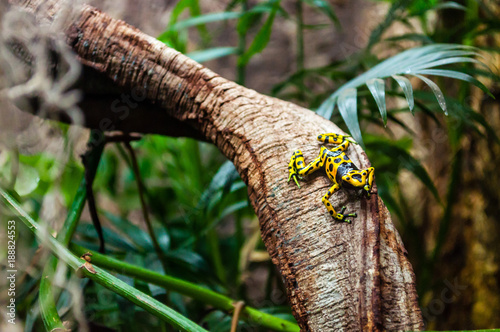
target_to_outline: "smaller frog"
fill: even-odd
[[[323,167],[329,178],[334,184],[323,197],[322,201],[328,211],[333,218],[348,223],[352,222],[346,217],[357,217],[356,213],[344,214],[345,205],[338,214],[329,201],[330,196],[344,186],[348,188],[362,188],[368,198],[370,195],[370,191],[373,185],[374,177],[374,168],[372,167],[363,170],[359,170],[345,153],[350,143],[358,144],[348,135],[340,135],[331,133],[322,134],[317,137],[318,141],[329,144],[336,144],[338,145],[330,149],[322,146],[318,157],[306,166],[302,153],[299,149],[293,153],[288,167],[289,173],[288,181],[293,179],[300,189],[297,178],[302,179],[302,176],[306,176]]]

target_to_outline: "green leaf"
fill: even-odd
[[[467,7],[452,1],[448,1],[446,2],[442,2],[438,3],[433,6],[430,6],[426,3],[424,3],[423,8],[418,10],[412,10],[410,14],[410,16],[420,16],[424,15],[427,11],[431,10],[452,9],[467,11]]]
[[[395,198],[390,194],[390,188],[394,186],[390,184],[390,180],[386,176],[382,176],[379,174],[377,174],[377,185],[378,193],[384,202],[391,213],[395,213],[398,217],[400,221],[405,222],[405,216]]]
[[[176,25],[179,17],[185,9],[189,9],[190,14],[194,19],[201,16],[201,12],[198,0],[180,0],[176,5],[172,11],[168,27],[157,39],[171,47],[176,49],[181,52],[185,53],[187,45],[187,33],[185,30],[173,29],[171,28]],[[198,30],[202,39],[205,43],[209,42],[211,36],[206,27],[201,23],[193,24],[198,27]]]
[[[178,22],[174,24],[170,27],[170,31],[176,31],[188,28],[189,27],[200,25],[208,23],[222,21],[227,20],[236,19],[242,16],[242,13],[238,12],[219,12],[217,13],[213,13],[192,17],[188,19]]]
[[[92,261],[97,265],[130,277],[141,280],[150,284],[156,285],[192,298],[202,303],[208,304],[218,309],[225,311],[229,311],[233,309],[233,304],[235,300],[215,292],[198,284],[188,282],[184,280],[160,273],[113,258],[93,251]],[[269,315],[266,310],[259,311],[249,306],[245,306],[240,319],[277,331],[290,332],[299,332],[297,324]],[[71,250],[79,256],[90,251],[73,243],[71,243]]]
[[[478,80],[471,76],[467,74],[460,72],[450,70],[440,69],[425,69],[417,70],[416,73],[421,74],[439,76],[458,79],[471,83],[478,87],[486,93],[491,97],[495,99],[495,98],[491,93],[487,87]]]
[[[336,100],[335,98],[328,98],[323,102],[317,110],[316,113],[321,116],[327,119],[330,119],[332,115],[334,108],[335,108]]]
[[[394,1],[391,7],[387,13],[383,22],[380,23],[372,32],[369,39],[368,44],[366,49],[368,50],[379,41],[384,32],[393,24],[393,22],[401,18],[403,11],[413,2],[409,0],[397,0],[399,1]]]
[[[460,10],[467,11],[467,7],[464,6],[456,2],[450,1],[446,1],[448,2],[443,2],[436,5],[433,9],[455,9]]]
[[[210,275],[208,273],[209,270],[208,265],[204,258],[197,253],[189,250],[183,249],[178,249],[170,251],[165,253],[165,257],[167,258],[170,263],[179,265],[190,271],[197,272],[202,272],[206,275]]]
[[[173,30],[170,29],[170,26],[174,25],[177,22],[178,18],[182,13],[185,9],[189,8],[190,4],[191,4],[191,0],[180,0],[174,7],[170,16],[169,26],[166,30],[157,37],[158,40],[163,42],[166,43],[171,41],[172,35]]]
[[[20,205],[12,196],[0,188],[0,195],[8,207],[18,214],[21,220],[40,241],[46,247],[74,270],[79,270],[88,278],[141,307],[150,313],[182,331],[207,331],[195,323],[153,298],[139,291],[95,265],[93,267],[97,273],[94,274],[89,272],[84,268],[80,268],[86,261],[74,255],[51,235],[48,230],[38,224]]]
[[[480,135],[485,131],[493,140],[500,144],[500,139],[496,131],[481,114],[475,111],[465,103],[450,97],[446,97],[446,103],[449,105],[451,121],[455,121],[455,127],[457,124],[462,125],[471,129]],[[419,91],[415,91],[415,95],[421,101],[430,103],[436,97],[431,92]],[[485,128],[482,131],[480,127]]]
[[[392,78],[394,78],[400,86],[402,89],[405,95],[409,108],[413,115],[414,115],[414,104],[413,89],[411,83],[406,77],[398,75],[392,75]]]
[[[243,200],[229,206],[223,210],[220,216],[221,219],[235,212],[244,208],[248,207],[248,200]]]
[[[427,78],[423,76],[417,74],[413,75],[419,78],[423,81],[429,86],[436,97],[438,101],[438,103],[446,115],[448,115],[446,104],[446,102],[443,94],[439,87],[434,82]]]
[[[129,240],[107,227],[102,227],[104,237],[106,240],[106,244],[115,248],[119,249],[123,251],[131,251],[138,252],[141,250]],[[89,239],[95,240],[97,237],[97,233],[94,227],[91,223],[82,223],[77,226],[77,231],[80,236],[83,236]]]
[[[428,68],[449,64],[470,62],[475,63],[482,63],[469,57],[477,55],[476,48],[468,46],[453,44],[432,44],[426,46],[410,49],[383,61],[357,77],[341,86],[337,91],[330,95],[320,108],[326,115],[329,109],[336,101],[340,104],[338,100],[345,91],[349,89],[356,89],[362,85],[372,82],[378,82],[373,79],[381,79],[392,76],[403,89],[411,111],[414,103],[412,95],[412,89],[409,80],[403,78],[402,74],[415,76],[421,79],[431,88],[435,95],[441,108],[447,113],[446,102],[443,94],[437,85],[429,79],[419,74],[425,74],[443,76],[464,80],[470,82],[486,91],[488,91],[484,85],[470,75],[456,71],[451,70],[433,69]],[[359,123],[352,110],[349,117],[344,107],[344,114],[341,113],[344,120],[349,119],[350,123],[345,122],[353,136],[361,134],[359,133],[353,134],[352,129],[358,131]],[[372,84],[370,91],[375,91],[377,96],[376,100],[384,122],[384,108],[381,97],[381,87],[377,88]]]
[[[213,177],[207,189],[202,194],[198,204],[197,209],[201,209],[203,210],[212,205],[216,202],[220,201],[223,194],[227,193],[230,189],[232,184],[238,179],[239,179],[239,175],[233,163],[228,160],[222,164],[218,171]],[[216,193],[222,189],[222,195],[216,195]]]
[[[433,182],[425,169],[418,160],[411,156],[408,152],[401,148],[395,145],[386,142],[376,141],[366,143],[367,149],[373,150],[383,154],[391,158],[393,163],[399,163],[398,165],[408,170],[414,174],[430,191],[439,202],[441,202],[438,192]]]
[[[102,214],[123,234],[133,242],[136,246],[141,248],[146,251],[153,251],[154,249],[152,241],[148,234],[138,226],[133,224],[128,220],[124,218],[115,215],[107,211],[101,211]]]
[[[385,84],[383,80],[378,78],[367,80],[366,84],[374,98],[376,102],[383,120],[384,126],[386,126],[387,122],[387,113],[385,99]]]
[[[340,27],[340,23],[338,17],[337,17],[333,8],[328,1],[322,0],[299,0],[324,13],[324,14],[330,18],[330,19],[336,26],[338,28]]]
[[[237,31],[239,35],[245,35],[250,29],[254,27],[256,23],[261,21],[262,15],[266,13],[279,12],[283,16],[287,17],[287,12],[279,6],[280,0],[271,0],[261,3],[259,3],[250,9],[245,11],[242,16],[238,22],[237,27]]]
[[[390,42],[399,42],[403,40],[407,40],[412,41],[419,42],[423,44],[433,44],[434,42],[430,37],[424,34],[412,33],[402,34],[404,35],[393,36],[385,39],[385,41]]]
[[[238,59],[238,65],[243,66],[247,64],[253,56],[263,51],[269,42],[272,31],[272,27],[276,13],[279,7],[279,2],[277,1],[273,4],[273,9],[270,13],[267,19],[261,28],[256,35],[251,44],[244,54]]]
[[[238,53],[238,48],[234,47],[218,47],[216,48],[212,48],[199,51],[189,52],[191,53],[185,54],[196,62],[201,63],[222,57]]]
[[[338,104],[340,113],[346,124],[353,138],[362,146],[364,146],[361,133],[357,111],[357,93],[356,89],[350,88],[344,90],[342,94],[339,97]]]

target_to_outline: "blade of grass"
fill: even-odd
[[[188,282],[180,279],[165,275],[127,263],[85,248],[72,243],[69,248],[77,255],[81,255],[87,252],[92,252],[92,262],[97,265],[115,272],[147,282],[176,292],[212,306],[218,309],[228,312],[233,311],[235,300],[193,283]],[[276,331],[300,331],[299,327],[293,323],[260,311],[251,307],[246,306],[242,312],[241,318],[246,321],[256,323],[261,326]]]
[[[245,54],[246,50],[246,44],[247,28],[243,29],[237,29],[238,35],[238,54],[240,58]],[[246,71],[246,64],[241,63],[237,61],[237,83],[241,85],[245,85]],[[245,14],[248,10],[248,0],[241,0],[241,15]],[[241,18],[239,21],[242,22]]]
[[[304,70],[304,50],[303,27],[303,13],[302,0],[296,0],[296,5],[297,27],[296,31],[297,41],[297,54],[296,58],[297,66],[297,72]]]
[[[254,39],[249,47],[246,51],[238,60],[238,65],[246,65],[250,60],[253,56],[263,51],[269,42],[272,31],[272,28],[277,11],[279,8],[280,1],[276,1],[273,5],[272,10],[269,14],[268,18],[257,33]]]
[[[89,272],[85,269],[81,269],[83,275],[119,295],[134,303],[155,316],[182,331],[206,331],[206,330],[155,299],[141,292],[117,278],[97,266],[93,266],[95,270],[95,274]],[[0,187],[0,194],[8,207],[18,214],[23,223],[33,232],[43,245],[49,249],[68,265],[75,270],[79,270],[86,261],[74,255],[62,244],[49,234],[47,230],[39,225],[20,205],[13,197]]]
[[[186,55],[197,62],[200,63],[235,54],[238,54],[239,50],[235,47],[215,47],[217,48],[212,48],[198,51],[194,51],[187,54]]]

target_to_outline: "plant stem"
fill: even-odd
[[[101,224],[98,215],[93,190],[92,188],[94,179],[96,174],[96,170],[92,172],[89,168],[90,158],[91,160],[94,150],[104,150],[105,140],[104,134],[102,131],[93,129],[90,133],[90,139],[88,144],[88,148],[87,152],[83,155],[82,159],[85,169],[85,178],[87,198],[88,206],[91,217],[92,222],[95,228],[98,235],[99,241],[99,252],[104,253],[105,249],[105,242]]]
[[[234,310],[234,305],[237,301],[196,284],[184,281],[180,279],[165,275],[112,258],[87,249],[71,242],[70,248],[77,256],[87,252],[92,252],[92,262],[101,267],[131,277],[174,291],[227,312]],[[242,319],[276,331],[299,331],[299,327],[294,323],[278,318],[266,313],[261,312],[256,309],[249,307],[245,307],[241,312]]]
[[[154,229],[152,223],[150,219],[146,202],[144,196],[145,187],[141,176],[139,167],[136,155],[134,150],[129,142],[124,142],[125,147],[128,151],[131,158],[131,164],[134,175],[136,179],[141,206],[145,223],[149,234],[152,240],[153,246],[163,267],[165,273],[167,272],[167,268],[166,259],[154,233]]]
[[[296,3],[297,26],[297,32],[296,30],[297,40],[297,56],[296,60],[297,64],[297,71],[299,72],[303,70],[304,68],[304,50],[303,27],[303,7],[302,0],[297,0]]]
[[[71,240],[86,202],[87,192],[87,178],[93,179],[96,174],[98,165],[104,149],[104,140],[101,142],[95,142],[92,134],[88,143],[89,149],[86,155],[85,175],[83,176],[73,201],[66,219],[62,227],[57,236],[57,238],[63,245],[67,246]],[[39,292],[39,301],[42,320],[47,330],[52,331],[58,328],[65,329],[58,314],[55,301],[57,297],[53,292],[53,288],[51,282],[58,264],[58,260],[56,256],[51,256],[42,273]]]
[[[238,43],[238,54],[240,57],[245,53],[246,49],[246,37],[247,31],[245,30],[240,32],[238,35],[239,36]],[[243,85],[245,84],[246,74],[246,64],[239,64],[238,62],[237,67],[237,76],[236,83]],[[243,15],[248,9],[248,1],[246,0],[242,0],[241,3],[242,6],[241,11]]]

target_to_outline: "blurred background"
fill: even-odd
[[[455,67],[480,79],[497,99],[465,82],[442,78],[433,78],[445,94],[449,116],[444,115],[431,90],[419,81],[414,81],[415,110],[413,116],[397,84],[387,86],[387,127],[382,123],[377,106],[367,88],[358,90],[358,110],[366,151],[375,169],[377,187],[402,237],[415,272],[420,303],[427,328],[438,330],[500,328],[500,185],[499,96],[500,7],[497,1],[470,0],[451,2],[433,0],[391,1],[339,0],[203,1],[193,0],[169,1],[152,0],[148,1],[93,1],[94,6],[143,30],[203,64],[220,75],[263,93],[315,110],[338,87],[383,60],[411,47],[437,43],[454,43],[478,47],[488,69],[471,62]],[[93,185],[106,241],[107,255],[207,287],[265,311],[293,321],[286,299],[286,290],[262,243],[258,221],[247,200],[246,187],[214,146],[189,139],[149,135],[132,144],[144,186],[147,210],[164,257],[161,263],[147,232],[130,151],[121,144],[107,144]],[[20,111],[2,95],[0,114],[0,186],[16,190],[25,209],[55,230],[60,229],[83,175],[81,160],[89,135],[89,130],[40,119]],[[82,281],[83,311],[91,330],[169,330],[161,322],[112,292],[88,281]],[[19,283],[18,311],[28,330],[43,330],[37,307],[38,282],[49,253],[40,250],[32,234],[19,223],[18,247]],[[211,331],[229,331],[231,316],[171,291],[123,276],[125,281],[150,294]],[[73,241],[90,249],[98,249],[98,237],[86,208]],[[74,311],[68,295],[57,303],[70,321]],[[240,323],[241,331],[257,331],[266,329]],[[331,121],[347,130],[337,110]],[[13,216],[2,207],[1,220],[7,220]],[[7,88],[10,84],[3,79],[0,88]],[[5,236],[6,227],[1,227],[0,236]],[[2,247],[0,261],[6,261]]]

